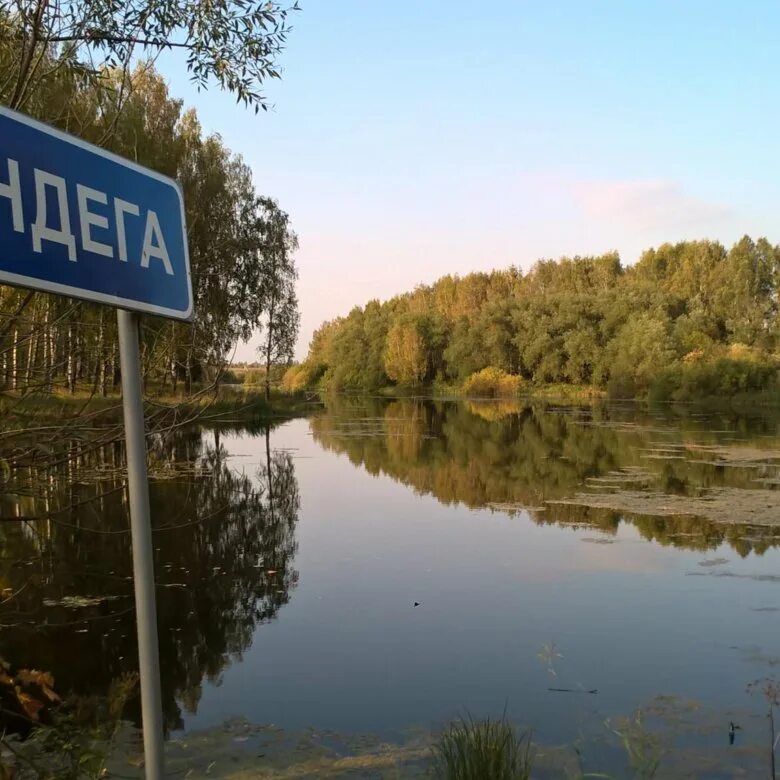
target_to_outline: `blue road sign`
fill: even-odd
[[[171,179],[4,107],[0,107],[0,283],[21,286],[181,320],[192,318],[192,296],[183,199],[179,185]]]

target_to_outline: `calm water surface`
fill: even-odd
[[[704,750],[728,744],[728,720],[740,719],[739,745],[765,745],[766,705],[745,691],[751,681],[773,675],[780,660],[780,526],[732,526],[690,515],[662,517],[552,502],[587,492],[657,491],[692,499],[716,488],[739,500],[739,490],[765,490],[769,507],[777,500],[779,432],[777,418],[652,415],[628,409],[576,410],[484,404],[336,400],[311,415],[271,430],[190,431],[153,448],[154,512],[166,718],[170,733],[216,726],[235,716],[289,728],[376,734],[399,741],[411,729],[435,730],[459,714],[507,714],[534,731],[536,741],[552,745],[602,738],[606,722],[637,711],[700,720],[684,739]],[[59,688],[96,693],[135,663],[127,521],[116,469],[122,454],[112,450],[78,458],[38,498],[5,497],[2,515],[59,511],[49,522],[3,523],[2,584],[15,590],[27,582],[13,609],[4,611],[0,651],[15,663],[53,670]],[[763,451],[743,458],[734,449],[749,447]]]

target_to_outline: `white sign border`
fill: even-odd
[[[1,105],[0,114],[70,144],[81,148],[143,175],[153,178],[172,187],[177,194],[181,213],[182,235],[188,297],[188,306],[186,310],[180,310],[114,295],[13,273],[0,269],[0,283],[6,283],[12,286],[30,288],[40,291],[69,296],[88,301],[184,321],[191,321],[194,306],[183,193],[179,183],[171,178],[85,141],[72,134],[65,132]]]

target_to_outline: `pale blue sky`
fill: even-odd
[[[198,94],[170,56],[160,63],[174,94],[197,108],[205,130],[217,132],[252,166],[258,191],[276,198],[289,213],[302,245],[297,256],[302,325],[298,356],[304,356],[312,331],[321,323],[375,297],[383,299],[443,275],[518,265],[526,270],[537,258],[618,250],[625,263],[634,261],[642,249],[666,240],[707,237],[730,243],[745,232],[779,241],[780,173],[780,6],[774,2],[513,2],[304,0],[282,59],[283,80],[267,85],[273,111],[256,116],[215,90]],[[253,345],[239,348],[238,359],[253,359]]]

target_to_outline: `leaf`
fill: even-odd
[[[60,698],[53,689],[54,685],[54,681],[53,676],[49,673],[36,670],[28,670],[24,669],[19,671],[17,675],[17,681],[25,685],[37,685],[49,701],[54,703],[60,702]]]
[[[18,686],[16,687],[17,701],[24,712],[31,720],[38,721],[38,714],[44,706],[44,704],[23,691]]]

